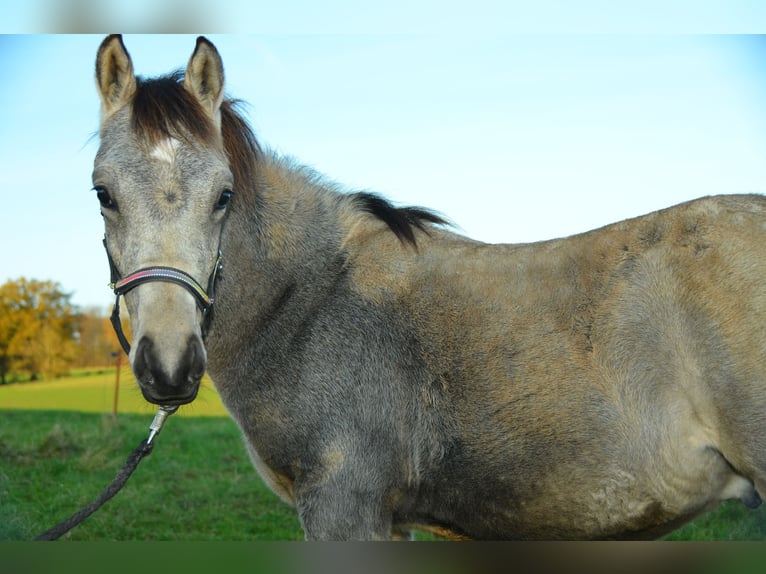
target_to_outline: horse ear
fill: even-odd
[[[183,84],[187,90],[194,95],[217,126],[220,126],[220,108],[224,95],[224,75],[222,59],[214,45],[201,35],[197,40],[195,50],[188,63]]]
[[[136,90],[136,82],[131,59],[123,43],[121,35],[113,34],[104,39],[98,51],[96,62],[96,77],[97,85],[102,104],[102,120],[108,117],[129,102]]]

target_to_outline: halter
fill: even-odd
[[[119,305],[120,297],[139,285],[153,281],[157,281],[174,283],[187,289],[193,296],[202,313],[202,323],[201,328],[203,341],[206,335],[207,328],[212,317],[214,299],[215,285],[219,273],[223,267],[221,251],[219,247],[216,261],[208,281],[207,291],[189,274],[176,268],[163,266],[152,266],[140,269],[122,279],[107,247],[105,237],[103,241],[110,267],[111,279],[109,286],[114,291],[116,298],[110,320],[119,341],[126,354],[130,353],[130,345],[123,331],[120,318],[120,309]]]

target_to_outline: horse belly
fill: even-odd
[[[736,473],[714,446],[714,434],[688,418],[676,421],[667,438],[641,436],[637,432],[627,436],[614,430],[588,434],[609,439],[561,446],[543,437],[514,445],[507,437],[505,451],[494,450],[492,440],[474,445],[472,457],[459,452],[440,469],[440,475],[421,497],[420,522],[438,526],[459,535],[477,539],[647,539],[664,535],[728,498],[738,498],[748,507],[758,506],[760,499],[751,480]]]
[[[695,517],[715,507],[721,500],[738,499],[750,508],[760,505],[760,498],[751,480],[735,472],[729,463],[713,446],[705,430],[687,428],[663,445],[656,443],[657,449],[643,457],[631,449],[617,460],[584,458],[582,466],[565,468],[542,479],[538,493],[520,505],[519,525],[534,537],[550,538],[623,539],[653,539],[673,531]]]

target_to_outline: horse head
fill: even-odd
[[[97,54],[96,77],[101,103],[100,146],[95,159],[93,181],[105,223],[105,243],[110,261],[117,300],[124,294],[135,344],[129,350],[130,363],[146,400],[155,404],[178,405],[193,401],[206,368],[206,352],[203,341],[205,323],[212,304],[212,286],[220,261],[220,238],[232,194],[233,180],[221,134],[221,107],[223,99],[223,66],[218,52],[210,42],[200,36],[183,77],[178,74],[145,81],[135,76],[132,61],[119,35],[106,37]]]

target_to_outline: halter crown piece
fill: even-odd
[[[120,343],[126,354],[130,353],[130,345],[123,331],[120,318],[120,309],[119,305],[120,297],[139,285],[153,281],[157,281],[174,283],[187,289],[194,297],[203,315],[202,326],[202,337],[205,338],[208,325],[212,317],[215,285],[218,275],[222,268],[222,255],[219,247],[216,261],[208,282],[208,287],[206,291],[190,274],[176,268],[163,266],[152,266],[141,269],[121,278],[107,247],[105,237],[103,242],[107,255],[110,267],[111,279],[109,286],[114,291],[116,298],[110,320]]]

